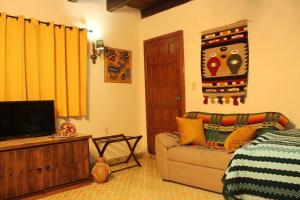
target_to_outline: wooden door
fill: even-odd
[[[30,148],[7,151],[0,154],[0,176],[4,175],[5,179],[0,178],[1,188],[0,190],[1,193],[0,197],[5,194],[5,198],[11,198],[33,192],[44,190],[43,160],[43,152],[41,148],[37,147],[38,148]],[[4,194],[1,192],[4,187]]]
[[[56,186],[62,185],[69,182],[69,176],[68,159],[66,154],[67,152],[67,148],[66,143],[63,143],[59,144],[54,144],[48,145],[44,147],[44,177],[45,189],[50,188]]]
[[[184,113],[185,109],[184,81],[183,40],[183,31],[178,31],[176,32],[144,41],[145,72],[146,94],[147,129],[147,133],[148,149],[149,153],[154,154],[155,152],[154,145],[155,135],[162,132],[173,131],[177,129],[175,116],[180,116]]]
[[[52,144],[54,145],[49,145],[52,149],[52,163],[49,163],[50,169],[50,173],[52,177],[53,175],[54,182],[54,186],[60,185],[60,178],[58,177],[61,177],[60,160],[61,159],[59,155],[60,155],[59,151],[62,150],[58,147],[62,144]],[[47,183],[49,184],[48,188],[49,186],[50,188],[53,183]],[[47,164],[46,166],[48,166]]]
[[[17,182],[16,165],[16,151],[14,150],[10,151],[6,151],[5,154],[5,164],[6,186],[6,197],[7,199],[15,197],[17,193]]]
[[[31,193],[43,190],[44,188],[44,177],[43,173],[44,163],[43,154],[44,156],[43,148],[41,147],[35,147],[31,148],[27,148],[25,149],[26,153],[26,183],[28,188],[27,189],[27,193]],[[17,150],[19,154],[19,152],[21,150]]]
[[[54,144],[52,145],[47,145],[43,147],[44,149],[44,180],[45,188],[50,188],[55,186],[55,175],[58,165],[57,150],[54,148],[58,146]]]
[[[87,140],[83,140],[81,141],[77,141],[73,143],[74,153],[74,167],[73,167],[75,171],[74,172],[75,179],[78,180],[84,179],[89,177],[89,156],[87,152],[88,152],[88,142]]]
[[[66,143],[62,143],[57,145],[58,149],[58,166],[57,171],[55,174],[56,185],[61,185],[69,182],[69,175],[68,171],[69,169],[67,168],[68,164],[67,151],[67,145]]]
[[[80,141],[75,141],[71,143],[68,143],[67,147],[68,149],[69,164],[69,168],[71,168],[71,170],[69,170],[69,177],[71,181],[81,180],[89,177],[89,153],[88,140],[82,140]]]
[[[16,163],[14,163],[15,165],[16,174],[17,184],[17,189],[16,196],[22,195],[27,193],[29,192],[28,188],[27,179],[26,175],[27,171],[26,161],[28,157],[27,156],[27,149],[19,149],[21,150],[16,150]],[[31,159],[33,159],[32,157]]]
[[[0,200],[4,200],[6,197],[6,177],[5,173],[6,175],[5,164],[5,154],[4,152],[0,152]]]
[[[26,179],[28,186],[28,193],[30,193],[36,191],[35,187],[36,179],[35,168],[34,159],[35,149],[33,148],[29,148],[27,149],[26,150]]]
[[[73,144],[76,142],[69,142],[64,144],[66,144],[66,155],[67,161],[66,159],[67,163],[65,164],[67,164],[66,168],[68,169],[67,178],[67,182],[72,182],[76,180],[76,171],[75,171],[76,169],[74,168],[75,164],[74,153],[74,148]]]
[[[35,171],[36,180],[35,185],[35,191],[40,191],[44,189],[44,155],[44,149],[41,147],[36,147],[34,153]]]
[[[0,152],[0,200],[14,198],[25,194],[32,193],[56,186],[81,180],[89,177],[89,145],[88,140],[81,140],[79,141],[69,142],[57,144],[52,144],[43,146],[24,148],[25,149],[9,150],[4,152]]]
[[[83,156],[82,141],[75,141],[74,143],[73,141],[74,157],[74,176],[75,180],[79,180],[83,179],[83,165],[82,167],[83,161]]]
[[[81,143],[82,150],[82,154],[83,158],[81,162],[82,162],[82,178],[89,178],[90,176],[90,164],[89,155],[90,157],[89,150],[89,141],[87,140],[82,140]]]
[[[76,174],[74,167],[74,155],[73,142],[66,142],[68,143],[64,143],[58,144],[58,173],[56,173],[56,177],[57,185],[60,185],[68,183],[75,181],[75,172]]]

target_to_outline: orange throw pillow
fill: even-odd
[[[193,144],[201,144],[205,145],[206,141],[205,134],[204,135],[203,120],[201,119],[189,119],[176,117],[177,125],[178,123],[179,135],[180,142],[182,145]]]
[[[250,126],[244,126],[246,127],[241,127],[232,132],[226,139],[224,143],[225,150],[230,153],[233,152],[246,143],[247,143],[252,140],[255,136],[255,129]]]

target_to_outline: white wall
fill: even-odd
[[[139,34],[140,14],[136,9],[124,8],[112,13],[106,11],[106,5],[104,0],[80,0],[76,3],[72,3],[65,0],[0,0],[0,7],[1,11],[11,15],[22,15],[26,18],[33,17],[42,21],[52,21],[58,24],[72,25],[80,27],[86,27],[94,32],[88,35],[90,40],[103,39],[106,46],[123,49],[131,50],[133,59],[132,62],[132,84],[108,83],[104,83],[103,55],[94,65],[88,58],[88,114],[87,118],[79,119],[70,119],[74,123],[79,133],[91,134],[95,137],[107,134],[114,134],[123,133],[131,135],[141,134],[140,128],[139,113],[138,105],[140,100],[139,88],[141,84],[138,77],[142,67],[139,62],[140,53]],[[108,149],[106,154],[108,158],[124,155],[129,151],[126,146],[117,144]],[[137,152],[145,151],[146,138],[144,138],[138,147]],[[94,144],[90,143],[92,153],[93,157],[97,155]]]
[[[300,96],[300,52],[299,48],[300,40],[300,28],[299,24],[300,14],[300,1],[296,0],[195,0],[185,4],[142,20],[141,25],[141,41],[175,31],[180,30],[184,31],[185,76],[186,98],[186,111],[197,111],[226,113],[249,112],[278,111],[283,113],[294,123],[299,126],[300,120],[300,112],[298,112],[298,108]],[[245,104],[240,106],[212,104],[204,105],[201,89],[200,59],[201,41],[201,31],[233,23],[243,19],[249,19],[249,43],[250,47],[248,96]],[[145,111],[144,105],[142,105],[141,110]],[[196,89],[191,88],[196,83]],[[143,126],[145,131],[146,121]],[[143,64],[143,58],[139,61]]]

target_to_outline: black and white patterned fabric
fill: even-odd
[[[238,199],[247,200],[266,199],[289,200],[293,200],[300,199],[300,129],[296,130],[284,131],[271,131],[266,133],[254,140],[249,144],[237,150],[234,154],[225,173],[223,181],[224,183],[223,193],[225,200],[234,200]]]

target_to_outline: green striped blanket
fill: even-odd
[[[225,200],[233,200],[240,199],[244,200],[263,199],[293,200],[300,199],[300,130],[280,131],[275,131],[275,130],[266,133],[254,140],[250,144],[239,149],[235,152],[225,173],[223,183],[224,181],[224,187],[223,192]]]

